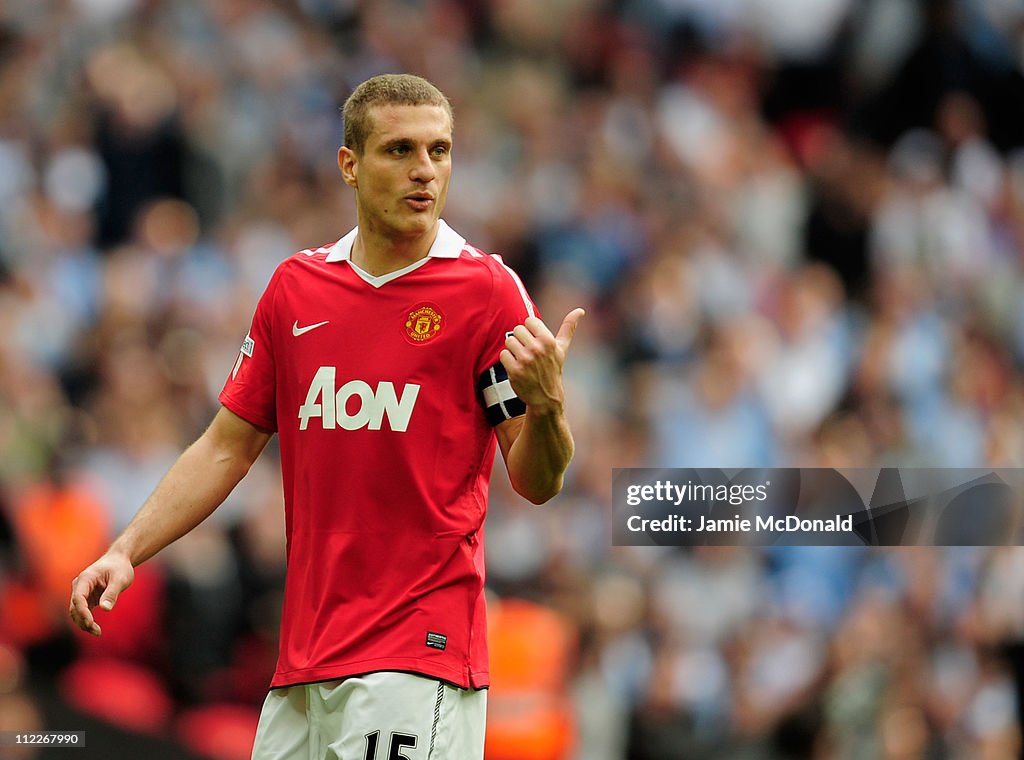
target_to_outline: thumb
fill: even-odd
[[[113,591],[112,589],[108,589],[102,596],[99,605],[102,608],[106,610],[111,610],[116,602],[118,596],[117,592]]]
[[[563,320],[556,335],[556,340],[566,351],[572,340],[580,321],[585,314],[584,308],[576,308],[571,311]]]
[[[114,606],[120,593],[128,585],[119,578],[112,578],[106,589],[100,599],[99,606],[104,609],[110,611]]]

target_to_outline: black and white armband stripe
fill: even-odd
[[[477,389],[482,398],[488,423],[495,426],[506,420],[526,414],[526,405],[516,395],[509,381],[507,373],[502,363],[498,362],[480,375],[477,385]]]

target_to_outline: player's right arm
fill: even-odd
[[[134,580],[134,568],[197,526],[218,507],[247,472],[272,436],[222,406],[208,428],[179,458],[166,474],[129,524],[104,555],[78,575],[73,582],[69,611],[74,622],[83,630],[98,636],[101,630],[91,611],[98,605],[111,610],[120,593]]]

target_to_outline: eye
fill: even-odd
[[[408,154],[409,150],[409,146],[404,144],[395,145],[388,149],[388,153],[392,155],[401,156]]]
[[[442,157],[448,154],[449,150],[449,147],[444,145],[436,145],[432,150],[432,154],[437,157]]]

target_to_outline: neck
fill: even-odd
[[[393,272],[408,266],[426,257],[437,235],[439,224],[435,224],[432,229],[423,234],[407,237],[390,237],[374,231],[370,225],[365,226],[361,225],[352,247],[351,260],[362,270],[373,276],[379,276]]]

